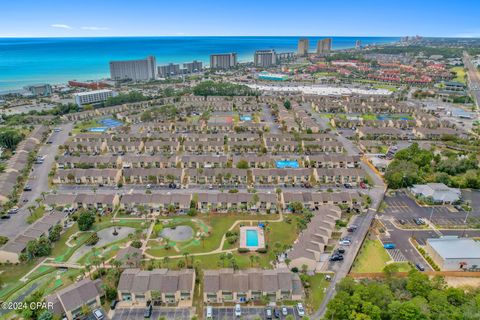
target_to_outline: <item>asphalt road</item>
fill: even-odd
[[[467,68],[467,72],[469,81],[469,88],[473,96],[474,96],[477,107],[477,109],[480,108],[480,73],[472,62],[470,57],[465,51],[464,54],[464,59],[463,57],[465,67]]]
[[[382,200],[386,189],[386,186],[382,179],[367,165],[361,161],[361,168],[372,178],[374,186],[368,193],[372,199],[372,203],[367,213],[363,215],[355,217],[354,223],[360,226],[352,236],[352,243],[348,248],[344,256],[344,260],[340,263],[332,264],[329,265],[335,273],[327,290],[325,296],[319,309],[312,315],[312,319],[319,319],[324,316],[328,302],[332,299],[335,294],[335,286],[340,281],[349,273],[356,256],[367,234],[373,219]],[[343,144],[347,154],[351,156],[355,155],[359,155],[359,149],[352,141],[337,133],[337,140]],[[323,129],[328,128],[328,119],[320,117],[320,114],[310,109],[313,118],[319,125]]]
[[[259,319],[266,319],[265,312],[266,307],[246,307],[242,305],[241,308],[241,312],[242,314],[240,319],[250,320]],[[213,307],[212,310],[213,319],[217,320],[227,320],[236,319],[234,312],[234,307]],[[293,307],[287,307],[288,315],[293,315],[294,319],[299,320],[302,318],[298,314]],[[206,308],[204,308],[204,319],[206,319]],[[280,315],[280,319],[285,319],[287,316]],[[280,307],[276,307],[279,311],[280,311]]]
[[[186,320],[191,320],[191,308],[175,308],[165,307],[157,308],[157,307],[153,309],[150,319],[156,320],[161,317],[165,317],[165,319]],[[120,309],[116,309],[112,320],[141,320],[145,319],[144,316],[145,308],[122,308]]]
[[[44,155],[45,157],[43,164],[34,164],[28,180],[27,184],[31,186],[32,191],[24,192],[20,195],[19,205],[20,209],[18,213],[10,216],[12,217],[7,220],[0,220],[0,235],[13,238],[24,231],[28,226],[26,219],[29,214],[27,207],[36,205],[35,199],[42,197],[42,192],[48,192],[48,174],[53,166],[58,149],[59,146],[65,143],[68,138],[68,133],[74,127],[72,123],[57,126],[63,130],[57,133],[53,133],[46,139],[52,141],[52,144],[45,144],[40,147],[38,155]],[[25,198],[28,202],[23,202]]]

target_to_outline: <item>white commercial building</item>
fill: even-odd
[[[77,93],[74,94],[75,102],[76,102],[78,106],[80,106],[88,104],[96,104],[106,100],[110,97],[113,97],[117,95],[117,93],[111,90],[105,89],[101,89],[103,90],[98,90],[85,92]]]
[[[156,60],[154,56],[150,56],[146,58],[138,60],[114,61],[110,61],[110,76],[112,80],[124,80],[141,81],[145,81],[154,80],[156,77]]]
[[[426,251],[441,270],[449,270],[453,271],[455,270],[478,269],[480,266],[480,243],[469,238],[458,238],[458,236],[444,236],[440,238],[427,239],[426,246]]]
[[[429,184],[417,185],[413,185],[410,189],[411,193],[417,197],[422,198],[426,200],[430,200],[434,203],[443,204],[449,204],[457,202],[461,199],[462,195],[460,190],[455,188],[451,188],[442,183],[427,183]]]

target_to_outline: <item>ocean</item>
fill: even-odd
[[[114,60],[139,59],[153,54],[156,58],[158,65],[169,63],[180,63],[196,60],[209,64],[209,54],[217,53],[236,52],[239,61],[253,61],[253,51],[263,49],[274,49],[278,52],[296,51],[299,37],[276,37],[246,36],[244,37],[115,37],[93,38],[0,38],[0,91],[20,89],[26,85],[40,83],[60,84],[65,83],[69,80],[96,80],[109,77],[109,61]],[[334,50],[350,48],[355,47],[355,40],[360,40],[363,45],[388,43],[398,41],[399,37],[331,37]],[[314,52],[316,42],[324,37],[308,37],[310,41],[310,51]]]

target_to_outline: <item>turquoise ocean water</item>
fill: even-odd
[[[171,62],[178,63],[188,62],[196,59],[208,64],[209,55],[214,53],[237,52],[239,61],[253,61],[253,51],[263,49],[274,49],[278,52],[296,51],[298,37],[249,37],[119,37],[97,38],[0,38],[0,91],[18,89],[28,84],[41,83],[49,83],[54,84],[65,83],[69,80],[94,80],[109,77],[109,60],[137,59],[152,55],[156,56],[158,65]],[[332,37],[333,50],[343,49],[355,47],[355,40],[361,40],[362,45],[394,42],[400,39],[395,37]],[[310,41],[311,51],[315,50],[316,41],[326,37],[308,37]]]

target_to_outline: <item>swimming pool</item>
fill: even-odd
[[[283,160],[279,161],[276,161],[276,167],[279,168],[299,168],[299,166],[298,161],[294,160]]]
[[[115,127],[123,125],[121,124],[123,123],[119,121],[114,119],[108,118],[107,119],[103,119],[98,122],[107,127]]]
[[[89,131],[92,132],[104,132],[109,128],[105,127],[93,127],[95,128],[90,128]]]
[[[249,229],[251,230],[246,230],[246,246],[249,247],[257,247],[259,242],[258,238],[258,234],[257,230],[255,230]]]
[[[251,121],[252,119],[252,117],[248,115],[244,115],[246,116],[240,116],[240,120],[243,121]]]

